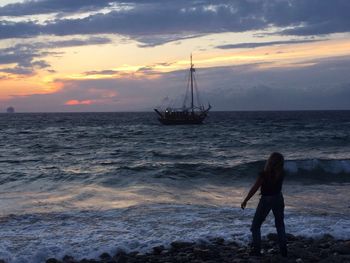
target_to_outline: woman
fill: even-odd
[[[275,152],[270,155],[263,170],[259,175],[255,183],[242,203],[240,208],[244,209],[250,198],[256,193],[259,188],[261,188],[261,197],[255,213],[251,228],[253,240],[252,244],[253,248],[252,254],[258,256],[260,255],[261,245],[261,234],[260,229],[263,222],[272,209],[275,219],[275,224],[277,231],[280,250],[281,255],[285,257],[287,256],[286,238],[284,220],[284,199],[281,191],[284,177],[284,158],[282,154]]]

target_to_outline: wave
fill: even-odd
[[[342,182],[350,182],[350,159],[320,159],[315,158],[311,159],[307,159],[285,160],[285,170],[289,181],[290,180],[311,180],[321,182],[337,181]],[[256,161],[239,165],[234,168],[234,170],[239,171],[241,175],[256,175],[259,171],[263,169],[265,161]]]
[[[285,169],[288,179],[293,180],[316,180],[320,182],[338,181],[341,182],[350,182],[350,159],[299,159],[295,160],[287,160],[285,163]],[[245,163],[233,166],[223,166],[216,164],[212,164],[204,163],[206,164],[194,163],[196,164],[181,163],[175,164],[167,169],[171,171],[166,173],[168,174],[175,175],[180,172],[181,177],[194,177],[192,176],[201,177],[206,177],[211,178],[220,177],[236,179],[241,179],[255,177],[263,168],[266,161],[257,161]]]
[[[338,159],[306,159],[302,160],[295,160],[287,161],[285,165],[285,169],[292,174],[297,174],[302,172],[313,171],[325,173],[330,174],[350,174],[350,159],[344,159],[340,160]]]
[[[68,253],[78,259],[87,258],[98,258],[101,253],[106,252],[113,254],[118,250],[148,252],[155,246],[163,245],[168,246],[173,241],[205,242],[214,237],[221,237],[229,241],[233,241],[245,244],[249,242],[250,235],[249,226],[255,210],[247,208],[243,213],[240,208],[190,205],[158,204],[142,205],[110,210],[82,211],[36,214],[12,215],[5,217],[0,217],[0,237],[3,243],[0,247],[0,257],[11,263],[30,263],[43,262],[50,257],[61,258]],[[303,215],[299,213],[286,212],[286,221],[289,231],[295,235],[301,235],[309,237],[319,237],[326,233],[333,235],[337,238],[348,239],[350,222],[347,218],[336,216],[329,216]],[[263,236],[275,232],[272,217],[268,217],[261,232]],[[40,240],[33,240],[34,236],[40,236]]]
[[[80,184],[101,184],[105,186],[117,187],[121,187],[138,184],[157,183],[168,183],[167,179],[182,181],[196,179],[200,179],[206,183],[235,183],[239,181],[251,180],[264,168],[265,161],[261,160],[233,165],[223,164],[218,161],[211,162],[192,159],[192,162],[187,162],[183,160],[176,162],[163,162],[141,161],[137,163],[120,165],[120,163],[112,160],[105,160],[98,162],[90,169],[82,169],[79,167],[74,169],[62,168],[55,166],[48,166],[25,172],[15,172],[3,174],[0,179],[0,185],[11,182],[17,181],[24,184],[37,181],[51,182],[57,184],[65,184],[69,182],[74,182]],[[295,159],[285,161],[285,169],[287,176],[287,180],[291,180],[304,182],[321,183],[335,182],[344,183],[350,182],[350,159]]]
[[[202,162],[199,160],[191,162],[171,162],[165,163],[143,162],[139,164],[119,166],[114,172],[115,176],[111,173],[105,178],[99,177],[101,183],[106,186],[110,185],[115,187],[141,183],[143,184],[152,183],[170,183],[168,179],[178,181],[187,181],[199,179],[202,183],[223,184],[235,184],[239,181],[243,181],[252,180],[263,169],[265,162],[261,160],[234,165],[223,165],[217,162]],[[298,159],[296,160],[288,160],[285,162],[286,180],[315,183],[319,184],[332,182],[345,183],[350,183],[350,159]],[[192,185],[189,182],[185,184]]]

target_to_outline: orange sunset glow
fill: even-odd
[[[156,86],[161,85],[166,93],[166,86],[174,86],[174,79],[165,80],[170,73],[180,73],[189,67],[189,55],[193,54],[195,67],[202,70],[249,66],[256,72],[287,68],[292,69],[317,67],[326,61],[344,59],[350,55],[350,37],[348,33],[339,33],[335,30],[326,34],[312,34],[304,36],[277,34],[285,28],[277,26],[277,22],[275,27],[268,26],[253,30],[227,30],[227,32],[216,32],[215,27],[205,33],[199,31],[187,37],[185,25],[177,34],[168,33],[165,25],[160,27],[159,33],[149,34],[131,35],[127,33],[118,33],[117,27],[115,34],[107,33],[101,27],[101,33],[82,34],[76,33],[60,35],[54,32],[46,35],[42,33],[29,36],[1,37],[0,46],[4,55],[0,65],[0,102],[4,105],[13,105],[26,111],[31,111],[31,107],[25,98],[39,99],[41,94],[57,100],[57,105],[64,105],[68,108],[55,108],[53,104],[48,111],[68,111],[72,109],[68,106],[101,104],[106,88],[101,88],[101,94],[90,89],[98,90],[99,81],[110,85],[106,90],[120,94],[123,101],[116,102],[115,110],[124,110],[116,104],[127,105],[130,101],[130,109],[134,100],[131,89],[126,98],[122,96],[121,88],[138,83]],[[135,91],[134,97],[143,97],[145,101],[144,109],[158,103],[162,98],[147,97],[147,91],[144,87],[139,95],[134,87]],[[14,26],[28,18],[15,15],[2,16],[4,28],[10,21]],[[54,13],[48,12],[46,19],[40,14],[36,14],[42,26],[51,27],[50,16]],[[0,1],[3,10],[9,10],[17,1]],[[219,7],[214,5],[206,9],[207,15],[214,16],[218,13]],[[143,6],[135,4],[124,10],[125,14],[134,10],[142,11]],[[81,98],[81,91],[73,91],[72,84],[76,90],[83,85],[88,85],[87,94]],[[173,5],[174,10],[187,10],[191,4],[183,6]],[[115,10],[106,11],[102,17],[114,14]],[[91,13],[89,18],[97,20],[98,15]],[[168,20],[166,24],[171,28],[171,23],[177,22]],[[218,25],[224,25],[225,21],[218,21]],[[74,22],[74,18],[69,17],[67,21]],[[231,83],[239,80],[232,78]],[[178,80],[184,79],[180,74]],[[216,74],[224,74],[218,70]],[[59,97],[64,94],[64,98]]]
[[[195,263],[280,262],[315,263],[350,262],[350,0],[0,0],[0,263]]]

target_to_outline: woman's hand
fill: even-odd
[[[256,181],[254,185],[251,188],[248,194],[245,198],[243,202],[241,204],[241,208],[244,209],[245,209],[245,208],[247,204],[247,203],[250,199],[256,192],[260,187],[262,184],[263,179],[262,176],[259,176]]]

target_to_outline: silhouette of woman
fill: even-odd
[[[262,224],[271,210],[272,210],[275,218],[275,225],[278,235],[278,239],[281,255],[285,257],[287,256],[286,238],[284,220],[284,199],[281,191],[284,178],[284,158],[282,154],[275,152],[271,154],[266,163],[263,171],[259,173],[259,175],[255,183],[251,188],[248,194],[242,203],[240,208],[244,209],[249,200],[257,191],[260,187],[261,197],[255,213],[251,228],[253,242],[252,243],[253,249],[251,255],[260,256],[261,246],[261,233],[260,229]]]

